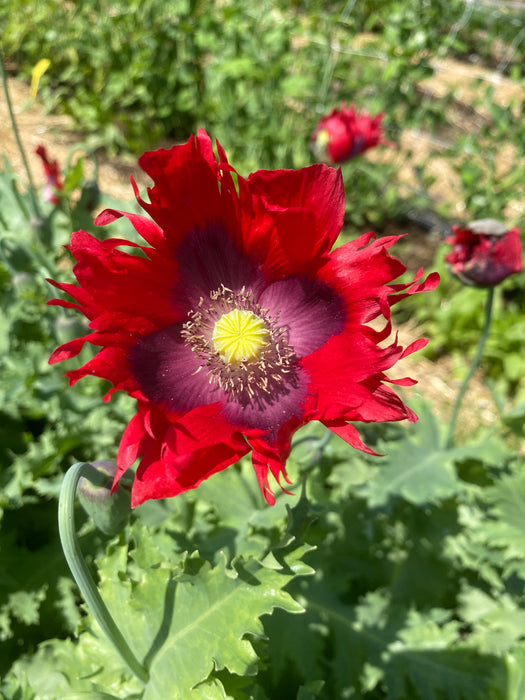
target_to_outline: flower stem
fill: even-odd
[[[329,54],[324,66],[319,95],[319,102],[318,107],[319,111],[324,111],[326,108],[326,101],[329,89],[337,61],[337,52],[332,45],[331,36],[330,34],[327,43],[327,49],[329,49]],[[351,13],[356,3],[356,0],[347,0],[347,2],[337,21],[338,24],[343,23]]]
[[[447,439],[445,445],[447,448],[452,446],[454,442],[454,438],[455,428],[461,404],[471,379],[479,366],[483,353],[490,329],[494,296],[494,287],[489,287],[485,308],[485,316],[484,325],[478,343],[475,355],[472,361],[470,369],[463,381],[458,392],[454,406],[449,426]]]
[[[296,448],[301,444],[307,442],[313,442],[313,448],[308,459],[302,463],[308,466],[314,466],[319,461],[323,454],[325,448],[333,437],[333,433],[327,428],[321,437],[310,435],[305,436],[298,439],[292,444],[292,449]]]
[[[76,533],[74,513],[76,488],[80,477],[86,477],[93,485],[101,486],[106,482],[107,476],[88,463],[80,462],[72,466],[65,475],[60,494],[58,512],[59,530],[62,547],[69,567],[83,597],[100,627],[128,667],[145,685],[149,679],[149,674],[139,662],[127,643],[110,614],[92,578],[82,554]]]
[[[8,88],[7,77],[4,65],[3,57],[0,53],[0,71],[2,78],[3,87],[4,91],[12,128],[23,163],[26,173],[29,186],[29,193],[34,215],[39,222],[42,218],[35,191],[35,189],[28,163],[22,143],[13,110]]]

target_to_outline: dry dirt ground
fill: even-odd
[[[28,85],[11,77],[8,84],[16,118],[35,184],[41,187],[45,182],[40,162],[33,152],[40,143],[47,147],[49,155],[63,166],[72,147],[79,142],[79,136],[73,132],[69,117],[46,114],[40,104],[30,99]],[[419,383],[415,389],[431,402],[435,411],[444,421],[448,417],[461,379],[455,372],[449,357],[433,363],[417,353],[403,361],[402,373],[416,378]],[[498,411],[479,371],[464,399],[458,423],[458,438],[465,437],[476,427],[497,424]],[[124,202],[133,200],[129,180],[132,173],[141,188],[148,183],[135,162],[119,158],[105,158],[101,155],[99,165],[99,180],[103,192],[111,195]],[[399,148],[394,154],[391,149],[378,149],[369,156],[378,160],[393,158],[399,163],[399,181],[410,188],[414,165],[406,166],[408,157],[420,162],[426,158],[433,144],[418,133],[408,132],[400,134]],[[25,179],[22,161],[11,128],[6,104],[2,94],[0,98],[0,154],[5,154],[16,172],[20,173],[22,183]],[[433,194],[438,201],[444,198],[453,203],[453,211],[460,217],[462,204],[457,198],[458,191],[453,170],[445,161],[436,160],[435,167],[439,175]],[[422,264],[431,268],[433,254],[438,239],[425,232],[423,241],[413,240],[413,250],[419,250],[419,259],[410,263],[409,268]],[[434,95],[447,88],[447,81],[457,75],[458,66],[444,64],[440,73],[441,81],[423,86],[424,95]],[[405,345],[419,336],[418,329],[410,325],[400,328],[400,338]],[[509,100],[514,89],[511,83],[501,96],[502,101]],[[421,231],[409,231],[409,237],[422,236]],[[476,118],[483,119],[483,113],[476,113]],[[518,202],[517,207],[525,206]]]
[[[34,152],[38,145],[45,144],[50,158],[56,159],[61,167],[65,166],[71,150],[82,138],[73,131],[71,120],[68,116],[47,114],[39,103],[30,98],[28,84],[11,77],[8,81],[8,88],[18,126],[33,180],[36,186],[43,186],[45,179],[41,162]],[[124,202],[132,199],[133,195],[130,185],[130,175],[133,174],[139,184],[146,183],[143,174],[134,161],[116,158],[111,160],[99,155],[99,178],[103,191]],[[21,156],[12,131],[3,91],[0,94],[0,154],[5,154],[15,171],[21,175],[22,183],[26,179]]]

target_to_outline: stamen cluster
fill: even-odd
[[[278,325],[278,313],[272,317],[268,309],[264,309],[255,301],[253,291],[243,288],[236,292],[224,286],[211,292],[208,301],[201,297],[197,309],[188,312],[189,320],[183,324],[181,335],[202,363],[196,372],[206,369],[210,383],[217,383],[227,394],[229,399],[245,403],[264,398],[265,403],[273,403],[282,391],[284,377],[287,383],[294,383],[294,369],[295,353],[288,340],[288,327]],[[256,358],[243,359],[238,362],[228,362],[222,354],[218,352],[213,341],[214,326],[222,317],[235,309],[250,312],[263,321],[267,334],[267,341],[261,349]]]

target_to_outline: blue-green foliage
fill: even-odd
[[[496,437],[479,446],[451,450],[456,487],[444,494],[439,483],[440,464],[436,462],[414,478],[413,495],[402,496],[394,466],[429,432],[440,433],[426,406],[419,404],[422,424],[409,431],[387,428],[367,433],[373,447],[389,451],[380,468],[373,457],[361,455],[335,437],[325,448],[320,465],[311,466],[311,456],[322,433],[313,425],[301,435],[311,437],[298,447],[289,466],[295,484],[293,500],[281,493],[274,508],[264,505],[248,461],[210,478],[201,489],[165,503],[149,503],[136,510],[133,523],[96,558],[102,595],[135,652],[151,671],[145,690],[130,675],[87,617],[80,622],[78,641],[52,640],[14,665],[1,686],[6,698],[18,697],[27,683],[27,698],[54,699],[53,693],[104,693],[116,698],[180,698],[249,698],[302,697],[309,687],[313,698],[345,697],[352,693],[371,698],[519,698],[523,672],[519,661],[525,652],[525,610],[523,596],[525,549],[522,517],[525,507],[523,464]],[[380,504],[371,487],[380,469],[392,477]],[[299,495],[305,476],[307,497]],[[190,545],[201,554],[184,555]],[[296,503],[287,516],[284,504]]]
[[[482,371],[494,384],[502,419],[489,434],[461,436],[461,447],[444,448],[445,427],[427,403],[409,400],[421,419],[415,426],[359,425],[365,441],[384,457],[363,455],[334,437],[328,444],[319,425],[303,428],[289,463],[293,496],[279,494],[273,509],[264,504],[249,460],[212,477],[195,490],[168,501],[143,504],[121,535],[107,540],[79,513],[81,545],[121,628],[152,676],[145,689],[129,674],[81,605],[60,550],[56,522],[56,499],[65,469],[74,461],[113,458],[122,432],[135,407],[121,395],[104,404],[105,383],[92,379],[69,389],[61,366],[50,367],[46,360],[57,345],[88,331],[78,315],[44,304],[55,294],[44,278],[72,281],[71,259],[62,247],[76,228],[91,230],[98,187],[85,176],[84,158],[76,158],[67,170],[64,194],[58,207],[40,203],[37,217],[31,197],[5,160],[0,168],[0,379],[0,695],[6,700],[55,700],[59,698],[230,698],[240,700],[363,698],[388,699],[522,700],[525,695],[525,474],[522,443],[525,436],[523,278],[516,276],[499,289]],[[518,225],[524,179],[522,107],[514,101],[507,110],[493,100],[494,84],[481,89],[467,110],[451,89],[438,100],[425,95],[421,81],[434,75],[434,59],[447,57],[476,62],[523,88],[523,9],[469,2],[333,1],[262,2],[175,0],[77,2],[8,0],[0,6],[3,51],[26,78],[38,60],[48,56],[53,63],[42,79],[40,93],[47,107],[68,112],[91,145],[135,152],[185,138],[200,125],[220,140],[241,175],[260,167],[298,167],[312,163],[308,137],[321,113],[344,99],[372,113],[384,111],[388,138],[397,141],[405,129],[416,129],[438,143],[426,162],[413,168],[417,184],[408,196],[398,190],[399,160],[361,158],[343,166],[347,192],[347,236],[371,224],[382,227],[420,205],[451,215],[448,203],[428,194],[437,176],[429,167],[436,155],[449,161],[459,178],[458,195],[468,219],[491,215]],[[483,291],[463,288],[447,274],[441,250],[435,265],[444,278],[438,290],[399,305],[426,326],[429,358],[447,353],[461,372],[477,341],[483,321]],[[503,166],[495,155],[503,142],[511,151]]]
[[[318,547],[307,559],[318,573],[291,586],[308,612],[292,619],[278,613],[266,622],[271,641],[268,673],[283,697],[290,697],[299,680],[325,679],[322,697],[427,698],[520,698],[510,687],[521,682],[521,670],[512,663],[513,653],[522,654],[525,629],[523,622],[523,527],[519,517],[523,512],[523,463],[497,439],[487,439],[481,444],[447,451],[432,442],[441,430],[425,405],[418,405],[422,423],[396,436],[388,427],[375,443],[375,448],[387,454],[381,461],[346,450],[338,439],[326,448],[321,470],[315,469],[307,481],[313,510],[318,517],[307,534],[308,541]],[[420,458],[426,464],[419,471],[413,458],[417,445],[427,445]],[[443,489],[443,471],[448,482]]]

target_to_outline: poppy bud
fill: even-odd
[[[102,485],[95,485],[83,476],[79,480],[77,490],[80,502],[84,509],[93,520],[98,528],[107,535],[113,535],[122,530],[131,511],[130,504],[130,492],[122,487],[111,496],[111,489],[116,469],[116,462],[109,460],[98,460],[91,463],[93,467],[108,477]]]
[[[331,113],[321,118],[311,138],[313,151],[318,158],[331,164],[338,164],[350,160],[368,149],[381,143],[389,145],[384,139],[381,124],[383,113],[378,114],[374,117],[364,113],[357,114],[354,106],[347,107],[343,104],[340,109],[333,109]]]
[[[83,185],[80,198],[77,206],[82,210],[89,212],[93,212],[97,206],[100,200],[100,190],[96,181],[90,180]]]
[[[452,270],[464,284],[482,287],[493,287],[500,283],[509,276],[522,271],[521,243],[518,228],[509,229],[505,224],[494,219],[483,219],[470,222],[464,230],[458,226],[452,226],[453,235],[447,238],[446,242],[453,246],[452,251],[445,256],[445,261],[449,263]]]
[[[49,159],[45,146],[41,144],[34,151],[41,158],[46,179],[46,183],[44,187],[43,194],[44,200],[55,205],[59,204],[59,191],[63,189],[64,186],[60,176],[58,161]]]

